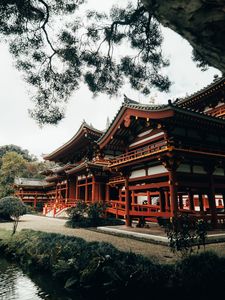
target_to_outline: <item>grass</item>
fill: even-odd
[[[11,238],[11,231],[3,229],[0,229],[0,240],[5,240],[5,241]]]

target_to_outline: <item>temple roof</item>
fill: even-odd
[[[102,142],[114,125],[114,124],[119,117],[122,116],[126,109],[134,109],[136,110],[148,112],[153,111],[161,111],[168,110],[169,107],[168,104],[157,105],[147,104],[143,104],[133,100],[124,95],[124,100],[120,108],[107,129],[101,136],[98,140],[98,144],[100,144]]]
[[[196,92],[191,95],[184,98],[178,99],[176,99],[175,103],[180,106],[185,107],[190,107],[194,105],[199,103],[199,101],[201,101],[222,89],[225,89],[225,78],[224,76],[215,80],[210,84]]]
[[[83,122],[78,130],[74,136],[66,143],[51,153],[42,157],[46,160],[50,160],[51,161],[67,163],[76,160],[74,161],[79,161],[80,157],[76,159],[76,155],[80,155],[85,154],[81,151],[85,151],[90,146],[91,142],[95,141],[102,135],[102,131],[96,129],[89,125],[84,121]]]
[[[14,186],[17,187],[28,187],[41,188],[45,188],[53,185],[51,184],[45,180],[38,179],[32,178],[24,178],[16,177],[14,180]]]
[[[104,148],[107,143],[113,143],[114,136],[116,132],[120,131],[120,137],[125,138],[124,128],[122,130],[121,125],[126,123],[126,117],[128,120],[131,116],[138,118],[149,119],[150,121],[159,120],[166,120],[171,119],[178,116],[178,115],[182,116],[186,115],[194,118],[195,119],[201,119],[206,122],[210,122],[212,126],[220,125],[225,126],[225,120],[221,117],[215,117],[206,113],[187,107],[182,106],[177,102],[172,103],[172,101],[168,99],[168,104],[157,105],[147,104],[142,104],[130,99],[125,97],[124,101],[121,106],[119,110],[106,131],[102,135],[98,140],[98,144],[100,148]],[[132,124],[131,129],[135,129],[137,126],[137,122],[136,125]],[[124,126],[129,127],[130,125]]]
[[[68,174],[74,174],[80,172],[84,170],[87,171],[96,170],[101,170],[108,165],[108,162],[102,163],[104,162],[99,163],[97,162],[93,162],[86,160],[77,166],[65,172]]]
[[[58,174],[63,173],[66,171],[71,169],[77,165],[78,164],[72,164],[68,163],[62,166],[58,167],[57,167],[53,169],[52,170],[54,174]]]

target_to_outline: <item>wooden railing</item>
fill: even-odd
[[[118,176],[110,178],[108,183],[111,184],[120,182],[124,182],[125,180],[125,178],[121,176]]]
[[[110,160],[109,167],[112,167],[117,165],[122,164],[126,162],[135,160],[148,156],[155,154],[159,152],[165,151],[169,149],[167,145],[166,141],[162,141],[160,142],[143,147],[136,150],[131,151],[116,157],[116,158]]]
[[[64,201],[52,200],[47,203],[43,208],[43,215],[47,215],[48,213],[52,211],[52,214],[54,218],[60,211],[61,211],[66,208],[72,207],[76,205],[76,200],[72,199],[64,199]]]
[[[221,148],[211,148],[207,146],[199,144],[197,145],[191,145],[184,143],[180,145],[176,145],[176,141],[173,146],[168,146],[167,142],[166,141],[162,141],[157,143],[146,146],[126,153],[116,157],[110,160],[109,165],[109,167],[112,167],[123,164],[127,162],[132,161],[149,156],[165,151],[174,149],[177,150],[191,151],[195,151],[212,154],[216,154],[225,155],[225,151],[221,151]],[[112,178],[111,181],[113,180]]]
[[[136,204],[131,204],[131,211],[136,212],[146,212],[150,214],[150,213],[154,212],[158,212],[160,210],[160,206],[156,205],[144,204],[146,205]]]

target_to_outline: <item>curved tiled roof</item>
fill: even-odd
[[[80,127],[76,133],[69,141],[58,148],[51,153],[47,155],[46,155],[42,157],[46,160],[50,160],[53,159],[59,155],[65,150],[67,149],[71,149],[76,143],[80,138],[80,137],[85,135],[85,133],[87,133],[91,135],[96,136],[96,140],[97,139],[101,136],[103,132],[99,130],[94,128],[93,126],[89,125],[84,121],[83,121]]]
[[[196,109],[193,109],[179,104],[181,103],[176,101],[172,103],[172,101],[168,99],[168,104],[157,105],[147,104],[142,104],[130,99],[129,98],[125,96],[124,101],[121,106],[111,123],[107,130],[101,135],[97,142],[99,144],[106,136],[113,126],[115,121],[119,116],[120,115],[122,115],[124,111],[128,108],[145,111],[148,112],[161,112],[169,110],[171,110],[182,113],[187,115],[191,115],[197,117],[203,118],[218,124],[219,123],[225,125],[225,119],[221,117],[213,116],[206,113],[200,111],[196,111]]]
[[[108,128],[107,129],[100,137],[97,141],[98,144],[105,136],[109,130],[112,126],[114,122],[121,113],[127,108],[128,108],[145,111],[163,111],[166,109],[168,109],[170,104],[154,105],[156,104],[143,104],[133,100],[124,95],[124,100],[122,104],[114,118],[112,120]]]
[[[200,98],[202,98],[205,94],[206,93],[210,93],[208,92],[213,91],[224,85],[225,85],[225,78],[224,76],[215,80],[210,84],[196,92],[191,95],[184,98],[178,99],[174,102],[178,105],[184,106],[186,107],[189,103],[199,99]]]
[[[16,177],[14,180],[14,185],[16,186],[27,187],[25,186],[38,187],[43,187],[43,188],[52,185],[50,184],[45,180],[38,179],[32,178],[24,178]]]
[[[107,165],[107,163],[105,163],[105,164],[101,162],[102,163],[93,162],[86,160],[85,161],[71,169],[65,172],[68,174],[72,174],[78,172],[78,171],[83,169],[86,168],[99,168],[101,169]]]
[[[171,106],[175,111],[185,113],[183,114],[187,114],[198,117],[201,117],[207,120],[212,121],[215,123],[219,123],[225,125],[225,119],[222,117],[213,116],[205,112],[197,111],[194,109],[185,107],[180,107],[178,104],[174,103]]]

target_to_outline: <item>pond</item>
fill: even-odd
[[[50,279],[48,276],[40,275],[31,276],[26,274],[15,264],[8,261],[4,259],[0,259],[0,300],[37,300],[41,299],[56,300],[67,300],[74,299],[78,300],[85,299],[78,295],[70,295],[63,289],[58,287],[57,283]]]

